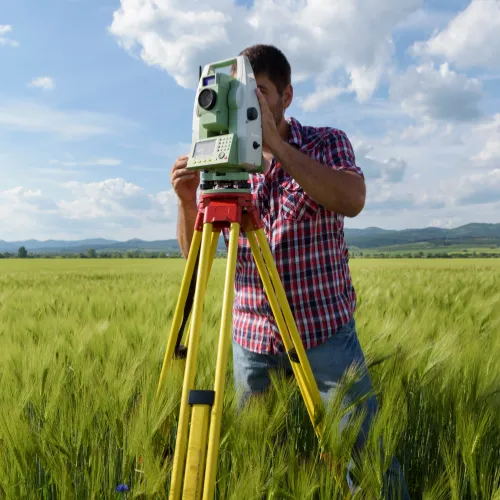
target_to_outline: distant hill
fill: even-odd
[[[90,239],[74,241],[54,240],[39,241],[31,239],[32,240],[8,242],[0,240],[0,252],[17,252],[20,246],[24,246],[27,250],[32,252],[41,251],[50,251],[52,250],[56,252],[63,251],[67,249],[73,250],[78,247],[93,248],[104,246],[111,244],[118,243],[117,241],[98,238],[95,239]]]
[[[354,229],[345,229],[345,235],[349,245],[364,249],[385,247],[399,245],[406,245],[416,243],[427,243],[435,247],[454,245],[466,245],[478,247],[486,245],[500,245],[500,224],[472,223],[452,229],[448,229],[433,227],[418,229],[392,230],[385,230],[377,228],[369,228],[360,230]]]
[[[27,249],[29,253],[56,253],[60,254],[71,253],[83,253],[92,248],[98,252],[150,251],[175,252],[180,252],[180,248],[177,239],[173,239],[152,241],[146,241],[139,239],[133,239],[122,242],[114,240],[98,239],[87,239],[85,240],[65,241],[49,240],[45,241],[31,240],[11,242],[0,240],[0,252],[4,252],[17,253],[19,247],[23,246]],[[219,249],[226,249],[222,239],[219,243]]]
[[[424,245],[438,248],[454,245],[467,245],[471,247],[479,247],[496,245],[500,247],[500,224],[472,223],[452,229],[447,229],[432,227],[418,229],[388,230],[375,227],[370,227],[363,229],[345,229],[345,236],[349,246],[361,249],[374,249],[391,247],[394,251],[399,247],[403,248],[420,247]],[[149,251],[180,252],[177,239],[146,241],[139,239],[133,239],[123,242],[98,238],[73,241],[63,241],[51,240],[43,241],[33,240],[9,242],[0,240],[0,252],[17,252],[20,246],[25,246],[29,253],[80,253],[92,248],[99,252]],[[225,246],[222,237],[219,242],[219,249],[225,251]]]

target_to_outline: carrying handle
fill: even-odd
[[[210,71],[221,68],[229,66],[236,62],[237,62],[237,58],[234,57],[232,58],[220,61],[210,64],[208,71],[210,72]]]

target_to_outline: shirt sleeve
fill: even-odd
[[[361,168],[356,163],[355,154],[352,145],[345,132],[337,129],[330,129],[325,138],[325,147],[322,155],[324,164],[336,170],[347,170],[352,171],[364,178],[364,174]]]

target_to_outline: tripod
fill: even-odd
[[[323,431],[323,406],[319,391],[303,346],[261,222],[258,217],[249,191],[236,189],[201,193],[194,233],[175,311],[156,394],[160,394],[163,386],[169,361],[174,357],[186,359],[169,499],[193,499],[213,500],[214,494],[227,360],[232,331],[232,313],[239,233],[241,227],[245,231],[259,273],[315,432],[321,442]],[[230,229],[221,322],[214,386],[214,390],[195,390],[195,374],[199,346],[203,307],[207,283],[214,258],[220,233],[224,226]],[[187,320],[189,295],[194,292],[194,301],[190,329],[186,340],[187,348],[180,344],[183,327]],[[196,267],[198,267],[196,281],[194,281]]]

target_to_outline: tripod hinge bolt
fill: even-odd
[[[298,355],[296,351],[295,347],[288,351],[289,358],[294,362],[297,363],[300,363]]]
[[[178,345],[180,346],[176,346],[174,353],[174,358],[177,359],[186,359],[187,357],[187,347],[183,345]]]

